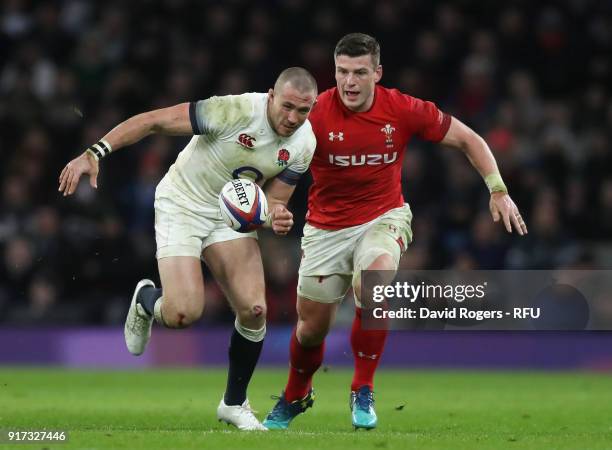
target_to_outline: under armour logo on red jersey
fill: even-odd
[[[331,130],[329,133],[329,140],[333,142],[336,139],[340,141],[343,141],[344,139],[344,133],[342,132],[338,132],[338,134],[334,134],[333,130],[332,132]]]
[[[257,139],[245,133],[243,133],[239,135],[237,142],[238,143],[244,147],[250,149],[254,147],[254,142]]]

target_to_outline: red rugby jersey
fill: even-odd
[[[372,107],[367,112],[353,112],[344,106],[335,87],[320,94],[309,118],[317,139],[317,146],[310,168],[314,180],[309,192],[307,222],[316,227],[326,229],[339,229],[363,224],[404,203],[401,186],[401,173],[405,147],[413,134],[425,140],[438,142],[444,138],[450,125],[451,117],[438,109],[434,103],[421,100],[391,89],[377,85]]]

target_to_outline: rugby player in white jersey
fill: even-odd
[[[266,330],[266,306],[263,267],[255,233],[238,233],[223,223],[218,208],[218,195],[225,182],[235,178],[248,178],[261,185],[267,181],[266,190],[270,214],[268,225],[276,234],[285,235],[293,226],[293,215],[286,207],[300,177],[308,168],[316,145],[315,137],[307,119],[317,95],[316,80],[304,69],[296,67],[284,70],[268,93],[253,93],[216,97],[148,112],[131,117],[114,128],[99,141],[65,166],[59,178],[59,189],[65,196],[73,194],[82,175],[88,175],[92,187],[96,188],[100,159],[121,148],[139,141],[150,134],[194,135],[157,187],[155,198],[155,225],[158,267],[162,286],[157,289],[152,281],[144,279],[137,284],[125,323],[125,339],[128,350],[135,355],[143,354],[150,336],[153,319],[167,328],[186,328],[198,319],[204,310],[205,296],[200,259],[204,260],[224,292],[236,316],[235,327],[229,346],[229,365],[226,391],[217,410],[218,418],[243,430],[266,430],[250,409],[246,391],[261,351]]]

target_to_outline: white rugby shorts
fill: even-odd
[[[402,254],[412,240],[412,231],[411,227],[412,213],[408,204],[394,209],[365,224],[338,230],[325,230],[306,224],[302,241],[302,258],[299,271],[298,295],[315,301],[326,303],[341,302],[351,285],[355,281],[354,274],[360,275],[380,254],[391,254],[397,268]]]
[[[173,185],[170,177],[166,176],[161,180],[156,189],[155,198],[155,228],[157,248],[156,259],[174,256],[192,256],[201,259],[202,252],[206,247],[214,243],[249,237],[257,238],[257,232],[243,233],[238,233],[226,225],[221,218],[218,206],[209,205],[194,201]]]

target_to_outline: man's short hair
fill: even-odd
[[[318,91],[317,82],[310,72],[301,67],[291,67],[282,71],[275,82],[274,89],[276,91],[280,89],[285,83],[289,82],[295,89],[301,93],[307,93],[314,92],[315,96],[317,95]]]
[[[374,66],[377,67],[380,63],[380,46],[377,40],[372,36],[362,33],[350,33],[341,38],[336,45],[334,53],[334,58],[340,55],[345,55],[351,57],[357,57],[365,55],[371,55]]]

